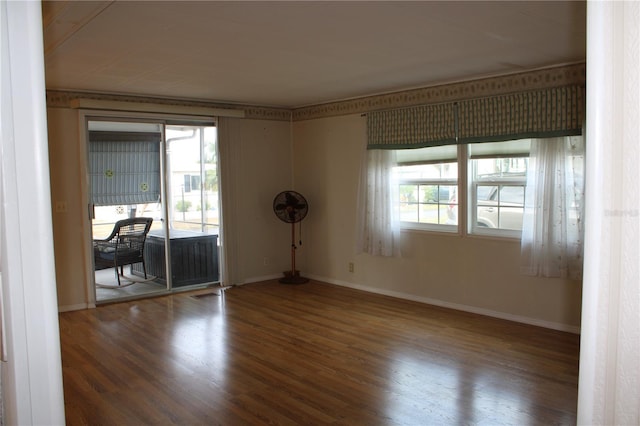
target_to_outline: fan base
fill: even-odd
[[[309,281],[307,278],[300,276],[300,272],[297,270],[295,271],[285,271],[284,273],[284,277],[279,280],[280,283],[289,284],[299,284],[306,283]]]

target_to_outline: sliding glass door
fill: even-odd
[[[216,283],[220,281],[219,266],[219,214],[217,137],[216,128],[211,125],[180,125],[161,122],[143,122],[104,120],[96,118],[88,121],[88,161],[96,298],[99,302]],[[147,223],[151,218],[151,226],[146,228],[141,222]]]

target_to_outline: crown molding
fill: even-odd
[[[481,79],[434,86],[348,100],[294,109],[292,120],[297,121],[351,114],[364,113],[372,111],[400,108],[478,98],[569,85],[586,85],[586,63],[576,64]]]
[[[579,63],[481,79],[445,84],[414,89],[292,109],[210,102],[182,100],[76,91],[46,90],[46,103],[48,107],[69,108],[80,99],[100,101],[110,101],[153,104],[182,107],[210,108],[244,112],[244,118],[279,121],[298,121],[368,112],[373,111],[408,107],[500,95],[524,91],[571,85],[586,85],[586,63]]]
[[[146,97],[85,92],[56,90],[46,90],[46,106],[53,108],[80,108],[82,104],[89,105],[93,108],[97,105],[104,104],[108,110],[108,106],[117,103],[119,109],[127,110],[126,104],[131,105],[131,109],[139,110],[144,109],[152,109],[157,110],[159,106],[165,106],[169,109],[177,109],[187,111],[191,108],[195,110],[226,111],[228,116],[241,116],[245,118],[282,121],[291,121],[291,110],[275,108],[208,102],[202,102]]]
[[[194,116],[217,117],[229,117],[244,118],[244,110],[235,108],[215,108],[190,106],[172,105],[153,103],[130,102],[99,100],[80,98],[71,101],[70,106],[75,109],[91,109],[115,111],[146,112],[172,114],[181,114]]]

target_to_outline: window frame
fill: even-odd
[[[435,233],[456,234],[461,236],[482,237],[521,240],[522,230],[496,228],[479,226],[477,220],[479,204],[475,195],[478,186],[489,185],[498,187],[498,191],[505,186],[523,187],[526,195],[526,189],[527,177],[525,172],[523,177],[519,178],[508,177],[485,180],[476,180],[473,160],[478,158],[471,158],[468,144],[457,144],[457,160],[399,162],[397,166],[432,164],[439,164],[457,162],[458,173],[457,182],[453,179],[410,179],[402,180],[397,178],[398,189],[402,184],[413,185],[426,185],[457,186],[457,225],[414,222],[399,220],[400,229],[410,231],[423,231]],[[510,154],[486,155],[481,158],[527,158],[529,154]],[[508,144],[509,140],[496,142]],[[523,201],[523,217],[524,215],[524,199]],[[500,204],[495,207],[500,209]]]
[[[469,172],[468,175],[467,186],[468,202],[465,210],[468,212],[468,221],[465,234],[513,239],[521,239],[522,230],[510,229],[495,227],[487,227],[479,224],[478,215],[478,208],[483,206],[476,197],[478,186],[493,186],[497,187],[498,200],[496,206],[498,210],[498,219],[500,215],[501,204],[499,198],[503,187],[523,187],[523,199],[522,212],[524,218],[524,202],[526,194],[527,175],[525,170],[524,176],[520,178],[508,177],[498,177],[480,180],[476,178],[476,166],[473,160],[482,159],[503,159],[528,158],[528,154],[498,154],[494,155],[485,155],[471,159],[471,155],[467,155],[466,166]],[[504,141],[505,144],[510,141]]]
[[[454,233],[458,233],[459,224],[436,223],[420,222],[407,221],[399,220],[402,229],[408,229],[425,230],[441,232]],[[402,181],[397,184],[400,185],[417,185],[419,194],[421,186],[457,186],[459,191],[459,185],[457,181],[449,180],[444,181],[422,180],[415,180],[411,181]],[[441,206],[445,206],[452,203],[441,203],[439,199],[438,202],[421,202],[419,200],[415,203],[418,204],[418,218],[420,215],[420,206],[421,204],[437,206],[439,216]]]
[[[481,226],[478,218],[478,208],[483,207],[474,195],[478,186],[488,186],[497,187],[498,198],[503,187],[522,187],[526,193],[526,182],[512,180],[494,181],[472,181],[469,187],[469,199],[471,200],[468,204],[469,216],[468,235],[479,235],[519,239],[521,236],[522,230],[509,229],[496,227]],[[500,217],[500,209],[502,208],[499,198],[495,207],[498,209],[498,217]],[[524,203],[522,209],[524,216]]]
[[[419,165],[456,164],[458,172],[456,178],[428,178],[408,179],[404,180],[396,177],[398,188],[402,185],[418,185],[418,198],[420,195],[420,186],[426,186],[430,185],[439,187],[444,186],[455,186],[458,194],[460,193],[460,167],[459,158],[448,160],[429,160],[405,162],[401,162],[397,163],[396,167]],[[434,232],[453,233],[458,234],[460,230],[460,223],[459,218],[457,224],[449,224],[406,221],[401,220],[399,214],[399,223],[401,229],[427,231]],[[419,204],[425,204],[434,205],[438,206],[438,213],[441,205],[451,204],[447,200],[446,204],[441,203],[438,196],[438,202],[434,203],[420,203],[420,199],[416,202],[418,205],[418,216],[419,214]],[[400,209],[401,202],[398,200],[398,209]]]

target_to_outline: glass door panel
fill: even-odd
[[[163,129],[161,123],[117,122],[96,120],[88,122],[88,164],[90,183],[89,197],[92,210],[92,229],[96,298],[97,302],[126,298],[152,293],[167,291],[167,281],[162,279],[165,274],[164,252],[153,254],[148,253],[146,241],[152,233],[164,233],[164,209],[162,203],[162,186],[161,171],[163,147]],[[145,225],[135,224],[135,218],[152,218],[150,230],[145,234]]]
[[[167,153],[167,197],[169,204],[169,231],[171,260],[170,265],[173,288],[219,282],[219,231],[220,227],[219,208],[217,138],[216,128],[212,126],[167,125],[165,129]]]

